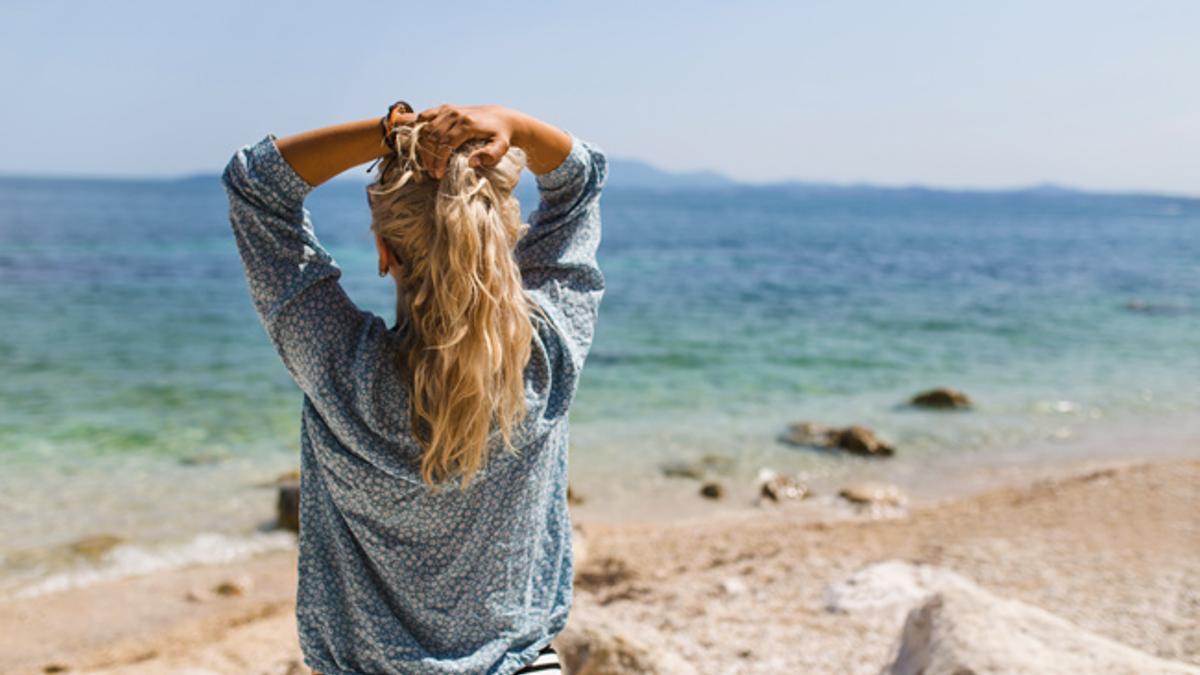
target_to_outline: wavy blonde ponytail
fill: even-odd
[[[524,293],[521,275],[512,251],[528,227],[520,221],[520,207],[512,193],[526,160],[522,151],[513,147],[495,167],[468,167],[468,154],[481,144],[468,144],[452,155],[440,182],[429,177],[418,163],[417,142],[423,123],[396,129],[397,152],[382,159],[376,181],[368,187],[373,229],[385,242],[402,267],[397,315],[404,329],[407,374],[411,377],[411,409],[414,432],[422,447],[421,475],[431,487],[449,476],[461,475],[464,489],[485,465],[493,428],[497,426],[506,448],[513,453],[512,432],[526,414],[524,370],[530,358],[533,329],[530,316],[537,306]]]

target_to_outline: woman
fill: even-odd
[[[442,106],[417,114],[397,103],[385,115],[278,139],[273,134],[236,152],[223,174],[233,231],[258,317],[303,394],[297,622],[306,664],[322,673],[474,673],[557,672],[559,662],[549,642],[564,628],[572,598],[571,526],[566,501],[568,412],[593,335],[605,281],[595,259],[600,237],[599,197],[608,170],[603,152],[572,135],[517,111],[495,106]],[[381,277],[390,275],[397,290],[397,322],[392,326],[352,303],[339,283],[340,270],[318,240],[302,201],[311,190],[346,169],[380,159],[379,179],[367,189]],[[524,227],[511,192],[524,161],[536,176],[541,202]]]

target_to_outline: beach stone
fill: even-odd
[[[721,499],[724,495],[724,488],[720,483],[714,482],[707,482],[700,488],[700,494],[705,497],[711,499]]]
[[[874,431],[866,427],[855,425],[843,428],[835,428],[809,422],[800,422],[790,425],[787,431],[778,438],[781,442],[791,445],[844,450],[858,455],[878,457],[892,456],[895,451],[894,447],[880,439]]]
[[[202,589],[192,588],[185,595],[185,599],[190,602],[198,604],[206,602],[214,598],[214,594]]]
[[[833,443],[832,439],[837,430],[831,427],[810,422],[798,422],[790,425],[787,431],[780,437],[781,441],[791,445],[821,447],[832,447]]]
[[[901,490],[893,484],[875,481],[865,481],[845,487],[839,491],[839,496],[855,504],[872,506],[876,505],[887,506],[902,506],[906,504],[907,498]]]
[[[873,430],[857,425],[838,430],[833,437],[833,444],[840,449],[859,455],[870,456],[892,456],[894,452],[894,447],[879,439]]]
[[[278,489],[276,526],[294,532],[299,532],[300,485],[298,481],[287,481],[279,484]]]
[[[748,591],[748,585],[741,579],[736,577],[730,577],[721,581],[720,586],[721,591],[726,595],[733,596],[740,595]]]
[[[910,402],[913,406],[936,409],[967,409],[973,407],[973,402],[966,394],[958,390],[949,388],[937,388],[916,394],[911,398]]]
[[[706,475],[705,468],[697,463],[693,463],[684,461],[672,461],[659,465],[660,472],[666,477],[702,480]]]
[[[181,465],[188,466],[206,466],[218,464],[229,456],[222,452],[206,452],[183,457],[178,460]]]
[[[699,461],[699,465],[705,470],[720,474],[727,474],[732,473],[736,465],[736,460],[732,457],[716,454],[709,453],[702,456]]]
[[[695,675],[698,671],[666,646],[665,637],[651,626],[597,616],[594,612],[573,611],[564,630],[552,642],[565,666],[565,670],[573,675]]]
[[[775,502],[801,500],[811,495],[808,487],[793,477],[785,476],[775,476],[761,483],[760,492],[761,496]]]
[[[566,495],[568,504],[573,505],[581,505],[586,501],[584,497],[574,490],[572,486],[568,484],[567,491],[567,495]]]
[[[968,673],[1014,673],[1199,674],[1200,668],[1162,659],[1086,630],[1042,609],[1014,600],[1000,597],[973,585],[959,585],[941,590],[908,614],[894,658],[883,672],[892,675],[962,675]]]
[[[124,538],[116,535],[102,534],[83,538],[71,543],[68,548],[74,553],[92,559],[96,559],[101,557],[113,548],[125,542]]]
[[[218,595],[228,597],[242,596],[248,593],[253,586],[253,580],[248,576],[243,575],[236,578],[224,580],[213,588],[213,592]]]

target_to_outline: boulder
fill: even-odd
[[[893,484],[875,481],[864,481],[846,487],[839,491],[839,496],[855,504],[867,506],[904,506],[908,501],[902,490]]]
[[[554,640],[553,645],[565,666],[565,670],[573,675],[695,675],[697,670],[668,648],[664,637],[650,626],[612,619],[604,619],[595,614],[577,610],[572,612],[565,628]]]
[[[941,590],[908,614],[893,661],[883,672],[889,675],[951,675],[995,673],[1023,673],[1200,674],[1200,668],[1159,658],[1086,630],[1042,609],[1014,600],[999,597],[974,585],[955,585]]]
[[[280,483],[278,487],[277,510],[277,516],[276,523],[277,527],[295,532],[299,532],[300,485],[298,481],[285,481]]]
[[[855,454],[869,456],[892,456],[895,452],[894,447],[878,438],[874,431],[862,426],[852,426],[837,431],[833,439],[834,446]]]
[[[719,499],[723,497],[724,493],[724,488],[720,483],[714,482],[707,482],[700,488],[700,494],[705,497],[711,499]]]
[[[972,400],[964,393],[958,390],[949,388],[937,388],[916,394],[910,400],[911,405],[919,407],[935,409],[967,409],[973,406]]]
[[[809,488],[795,478],[788,476],[774,476],[761,483],[760,493],[763,498],[776,502],[802,500],[811,495]]]
[[[853,614],[872,611],[896,612],[897,625],[903,621],[908,612],[941,590],[950,587],[973,585],[971,581],[950,570],[936,566],[915,564],[901,560],[890,560],[865,567],[846,578],[828,585],[823,593],[823,606],[827,612],[842,614]]]

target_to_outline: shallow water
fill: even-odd
[[[788,448],[775,439],[790,421],[873,425],[900,448],[896,474],[993,461],[1001,448],[1012,461],[1053,462],[1064,440],[1102,424],[1194,412],[1200,400],[1200,201],[1175,198],[1024,193],[944,193],[925,191],[739,189],[705,193],[610,191],[604,198],[604,238],[599,256],[608,285],[594,344],[572,413],[572,480],[581,491],[619,511],[645,491],[662,489],[657,463],[715,453],[735,459],[732,480],[750,481],[761,466],[838,478],[880,469],[857,460]],[[205,532],[254,539],[271,516],[274,492],[262,484],[297,464],[300,398],[253,315],[216,176],[165,182],[0,179],[0,454],[0,570],[23,583],[77,563],[62,546],[90,534],[112,533],[144,546],[187,546]],[[390,281],[376,278],[362,185],[334,182],[308,199],[318,234],[342,266],[347,290],[360,304],[392,321]],[[938,384],[960,387],[978,399],[974,412],[943,414],[915,411],[901,405],[912,393]]]

